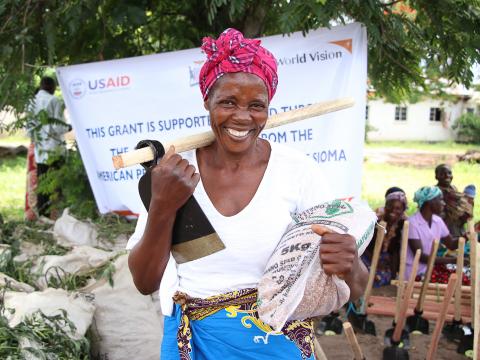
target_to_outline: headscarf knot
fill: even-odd
[[[274,96],[278,82],[276,61],[272,54],[260,45],[262,41],[255,39],[248,39],[243,37],[242,33],[235,29],[229,28],[224,31],[216,40],[209,37],[203,38],[203,42],[201,48],[207,55],[207,60],[201,69],[199,78],[200,88],[205,101],[208,97],[209,91],[217,80],[226,73],[244,72],[254,74],[260,77],[264,82],[267,88],[269,100]]]

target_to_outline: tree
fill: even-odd
[[[64,65],[150,54],[199,46],[204,35],[216,36],[227,27],[235,27],[252,37],[282,33],[287,34],[300,30],[305,33],[316,28],[357,21],[364,23],[368,32],[369,79],[377,92],[397,102],[419,91],[429,92],[436,81],[426,81],[429,74],[435,80],[442,79],[470,86],[473,78],[470,65],[480,62],[480,0],[445,0],[437,2],[425,0],[390,1],[386,0],[197,0],[186,1],[156,0],[1,0],[0,8],[0,109],[8,105],[20,112],[24,110],[39,77],[48,68]]]

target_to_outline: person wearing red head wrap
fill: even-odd
[[[161,358],[169,360],[266,359],[314,359],[312,320],[290,320],[278,333],[258,318],[257,308],[257,287],[269,259],[291,221],[293,213],[300,212],[332,199],[326,177],[315,162],[304,154],[280,144],[272,143],[260,136],[268,117],[268,108],[278,85],[276,61],[272,54],[260,45],[260,40],[246,39],[237,30],[228,29],[216,40],[205,38],[202,47],[208,57],[201,71],[199,81],[205,108],[209,112],[210,122],[215,138],[212,144],[178,155],[172,147],[152,170],[152,197],[148,212],[140,214],[136,229],[127,246],[130,250],[129,265],[136,287],[144,294],[149,294],[159,289],[162,311],[165,315]],[[202,258],[177,265],[170,253],[173,226],[177,210],[193,195],[225,245],[226,249]],[[312,230],[322,236],[321,260],[325,274],[342,276],[349,287],[352,300],[362,295],[369,274],[358,258],[355,239],[349,235],[327,233],[320,225]]]
[[[207,37],[203,38],[203,42],[201,48],[207,55],[207,60],[200,71],[199,78],[200,89],[202,93],[204,100],[207,100],[210,90],[218,79],[227,73],[234,73],[241,72],[253,74],[261,78],[267,88],[269,101],[271,101],[276,91],[278,82],[276,59],[269,51],[261,46],[261,41],[256,39],[247,39],[237,30],[230,28],[222,33],[217,40]]]

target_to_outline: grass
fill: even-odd
[[[23,219],[24,211],[26,184],[26,156],[18,156],[13,158],[0,159],[0,213],[4,218],[6,220],[19,220]]]
[[[369,142],[365,144],[365,149],[377,149],[381,148],[396,149],[419,150],[427,152],[433,152],[449,154],[454,153],[463,153],[467,151],[467,150],[476,149],[478,150],[479,146],[477,145],[456,143],[452,141],[440,142],[432,142],[410,141],[390,141],[386,142],[382,141],[374,142]]]
[[[372,163],[366,162],[364,164],[362,182],[362,197],[369,202],[370,206],[374,209],[384,204],[384,194],[387,189],[392,186],[396,186],[400,187],[406,192],[409,202],[408,214],[410,215],[416,211],[416,205],[413,201],[414,192],[422,186],[436,184],[434,172],[434,167],[429,167],[421,168],[410,166],[401,166],[382,163]],[[475,164],[462,162],[458,162],[452,167],[453,175],[453,183],[461,192],[467,184],[475,184],[478,192],[480,189],[480,164]],[[477,205],[474,209],[474,220],[480,221],[480,201],[477,195]]]

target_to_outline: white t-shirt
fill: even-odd
[[[234,216],[226,217],[218,212],[207,195],[201,180],[194,191],[195,198],[226,247],[221,251],[203,258],[178,265],[171,256],[160,285],[160,301],[164,315],[170,315],[173,308],[172,296],[176,290],[184,292],[193,297],[203,298],[239,289],[256,287],[264,272],[267,262],[292,219],[291,214],[302,211],[332,198],[329,186],[323,173],[315,162],[299,151],[271,142],[271,155],[264,176],[254,197],[244,209]],[[148,216],[146,211],[140,214],[135,232],[128,241],[127,249],[133,248],[142,238]],[[198,169],[195,151],[183,152],[182,156]]]
[[[63,141],[63,135],[69,128],[60,124],[52,123],[41,126],[34,134],[34,154],[36,163],[47,163],[49,153],[61,145]],[[53,119],[64,121],[63,110],[63,105],[62,101],[42,88],[36,95],[30,109],[36,116],[40,111],[45,110],[50,118],[55,118]],[[36,120],[35,126],[39,125],[38,120]]]

